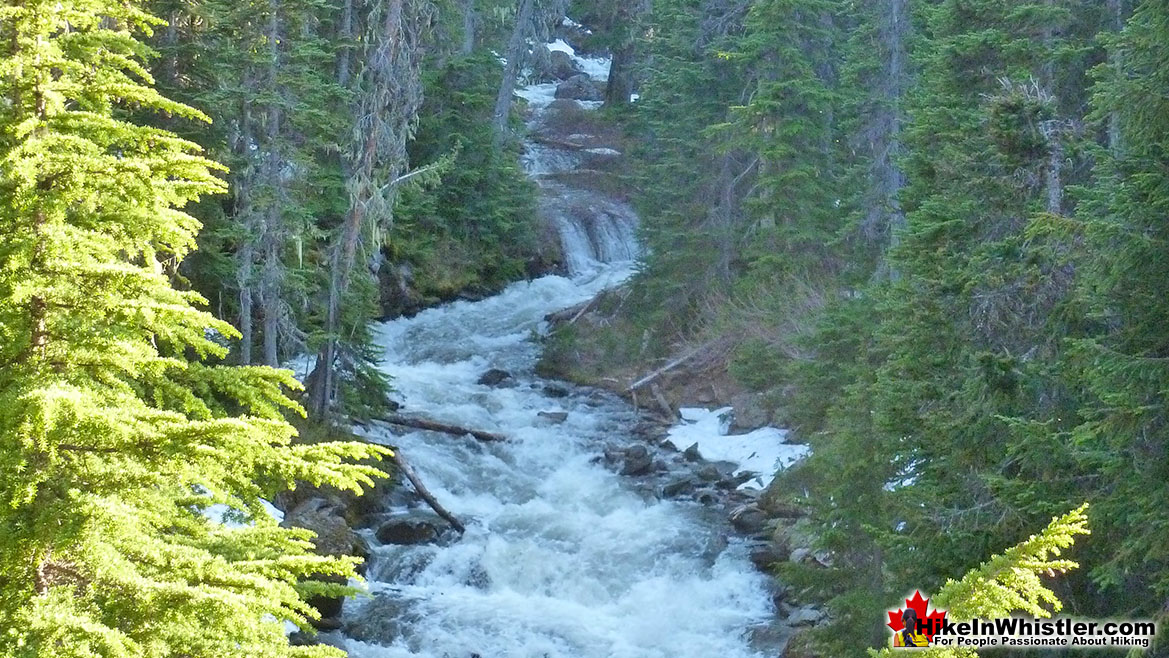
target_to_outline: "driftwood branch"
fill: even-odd
[[[418,494],[433,510],[439,516],[445,520],[461,534],[465,532],[465,525],[439,503],[422,482],[418,475],[405,459],[399,448],[394,448],[392,460],[401,472],[410,482]]]
[[[479,430],[470,429],[426,419],[394,414],[378,418],[388,424],[459,436],[469,435],[480,441],[491,442],[498,442],[505,441],[506,437],[501,434]]]
[[[571,325],[577,322],[580,318],[591,310],[596,307],[601,298],[601,294],[589,300],[558,311],[547,314],[544,318],[548,323],[554,326]]]
[[[703,345],[682,356],[677,358],[655,371],[636,381],[628,387],[627,392],[635,391],[655,381],[663,375],[683,365],[703,352],[711,348],[716,343],[712,342]]]

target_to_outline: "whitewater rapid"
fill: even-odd
[[[698,504],[661,500],[637,491],[630,482],[597,462],[606,443],[633,445],[637,414],[617,398],[594,390],[544,382],[531,373],[540,351],[532,336],[544,328],[544,314],[586,299],[630,273],[626,263],[584,280],[552,277],[515,285],[488,301],[457,303],[381,326],[378,337],[399,398],[407,408],[441,421],[498,432],[510,437],[506,443],[484,444],[471,439],[418,432],[399,437],[368,429],[369,436],[399,446],[437,498],[469,526],[464,537],[448,545],[378,546],[371,532],[370,597],[346,602],[345,624],[363,639],[345,638],[342,645],[356,658],[454,657],[579,658],[731,658],[756,656],[748,647],[747,630],[773,616],[766,577],[751,566],[741,545],[722,536],[722,521]],[[513,374],[514,385],[495,388],[475,383],[489,368],[502,368]],[[538,415],[552,410],[568,413],[560,425]]]
[[[725,515],[695,503],[662,499],[606,467],[601,457],[606,447],[628,447],[643,440],[632,435],[640,417],[613,394],[541,379],[534,374],[547,314],[585,301],[632,276],[637,253],[636,217],[628,206],[592,191],[541,178],[578,167],[577,154],[528,144],[527,170],[540,184],[543,216],[560,229],[568,274],[519,283],[484,301],[454,303],[379,326],[376,339],[403,410],[455,425],[501,433],[509,440],[496,444],[420,431],[398,437],[376,427],[362,429],[370,439],[398,446],[439,501],[468,526],[465,535],[432,545],[380,545],[373,530],[364,531],[372,547],[366,586],[370,595],[345,602],[342,633],[327,637],[357,658],[755,658],[749,639],[751,629],[774,618],[769,579],[751,566],[743,543],[726,535]],[[551,104],[555,86],[535,85],[522,90],[538,122]],[[502,386],[488,386],[477,382],[490,369],[506,370],[512,377]]]

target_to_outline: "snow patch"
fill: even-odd
[[[557,87],[557,83],[546,83],[526,86],[517,90],[516,94],[527,101],[532,109],[539,110],[546,108],[557,98],[555,96]]]
[[[566,53],[571,57],[575,57],[576,54],[575,49],[562,39],[557,39],[556,41],[546,44],[547,49],[551,52],[561,51]]]
[[[739,488],[765,489],[771,482],[776,472],[785,469],[809,454],[809,446],[785,443],[788,431],[767,426],[742,435],[730,435],[729,431],[733,418],[733,407],[724,407],[716,410],[697,408],[684,408],[679,411],[683,422],[670,430],[666,440],[677,449],[683,450],[696,443],[703,458],[708,460],[733,462],[739,465],[737,473],[751,472],[758,475]]]

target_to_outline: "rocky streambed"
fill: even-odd
[[[773,468],[800,456],[777,429],[727,437],[725,411],[694,411],[675,425],[651,418],[611,392],[542,378],[535,373],[549,314],[583,303],[629,278],[638,254],[635,213],[608,180],[621,161],[620,145],[588,116],[596,107],[606,61],[578,54],[566,41],[579,26],[565,24],[565,33],[548,47],[548,61],[559,67],[519,93],[528,101],[531,134],[524,165],[541,188],[540,212],[559,234],[566,262],[565,274],[518,283],[487,299],[455,302],[381,325],[376,336],[403,412],[504,438],[496,441],[376,423],[354,429],[366,439],[398,447],[436,499],[466,528],[462,534],[432,511],[400,477],[359,500],[303,490],[283,501],[287,523],[317,530],[322,551],[363,555],[366,595],[341,601],[316,601],[324,615],[319,636],[296,635],[296,641],[333,643],[357,658],[431,657],[436,658],[748,658],[801,655],[799,634],[824,618],[766,571],[773,562],[790,560],[813,565],[828,558],[814,554],[800,524],[801,511],[772,502],[762,489]]]

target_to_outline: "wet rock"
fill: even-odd
[[[789,502],[769,500],[765,497],[760,500],[760,505],[767,513],[771,518],[790,519],[797,519],[805,517],[807,514],[806,510],[798,505]]]
[[[812,626],[824,620],[826,616],[824,612],[811,606],[804,606],[795,610],[787,617],[788,624],[794,627],[807,626]]]
[[[316,497],[302,501],[286,514],[280,526],[309,529],[316,535],[313,541],[315,553],[332,556],[353,555],[364,558],[368,557],[369,551],[364,541],[350,526],[344,515],[346,509],[335,501]],[[343,597],[314,596],[306,601],[320,612],[322,618],[313,625],[320,630],[335,630],[345,601]],[[311,579],[342,585],[346,584],[346,578],[330,575],[314,575]]]
[[[402,633],[408,622],[409,608],[404,602],[385,596],[378,596],[364,605],[344,626],[345,635],[359,641],[390,646]]]
[[[624,461],[621,473],[627,476],[645,474],[650,470],[653,464],[653,458],[646,446],[636,445],[627,449],[624,454]]]
[[[603,101],[603,95],[588,75],[582,73],[572,77],[558,85],[555,94],[556,99],[568,99],[580,101]]]
[[[700,453],[698,443],[694,443],[682,452],[685,459],[692,462],[700,462],[704,460]]]
[[[788,559],[790,562],[798,564],[802,563],[810,559],[813,554],[811,549],[802,547],[792,550]]]
[[[569,413],[560,411],[542,411],[537,413],[537,416],[550,422],[558,424],[566,421]]]
[[[551,51],[545,65],[544,78],[551,80],[567,80],[582,73],[582,72],[575,60],[566,52],[560,50]]]
[[[719,500],[719,494],[717,491],[710,489],[700,489],[693,494],[693,499],[703,505],[709,505],[713,504]]]
[[[733,396],[729,401],[734,410],[734,419],[732,425],[732,432],[747,432],[767,426],[770,422],[770,412],[765,408],[763,398],[759,393],[745,392]]]
[[[750,555],[750,559],[757,568],[762,571],[770,571],[774,564],[785,561],[788,557],[788,553],[785,549],[770,542],[766,542],[758,545],[751,549]]]
[[[380,304],[382,317],[388,319],[411,315],[421,310],[425,305],[425,299],[415,288],[414,274],[411,267],[407,264],[396,265],[385,261],[378,269],[377,274],[379,285]]]
[[[758,477],[760,474],[750,471],[741,471],[743,472],[736,473],[726,480],[729,484],[729,489],[737,489],[742,485]]]
[[[609,170],[621,163],[623,156],[621,152],[611,148],[605,147],[599,147],[595,148],[589,148],[580,152],[581,162],[581,167],[590,169]]]
[[[738,531],[745,534],[753,534],[763,531],[767,518],[763,511],[754,505],[742,505],[733,510],[730,515],[730,521],[733,527]]]
[[[308,529],[317,535],[312,541],[318,554],[331,556],[356,555],[364,557],[368,549],[357,533],[352,530],[344,515],[345,510],[335,502],[320,498],[312,498],[302,502],[286,514],[280,525],[287,528],[291,527]]]
[[[412,545],[436,542],[439,538],[441,525],[440,519],[427,515],[413,514],[408,516],[392,519],[383,524],[376,532],[377,540],[382,544],[405,545]]]
[[[695,488],[697,483],[691,478],[687,477],[667,482],[662,488],[662,496],[666,498],[672,498],[684,495],[690,492]]]
[[[570,394],[569,389],[559,384],[546,384],[543,389],[543,394],[548,397],[553,398],[567,398]]]
[[[508,371],[493,368],[484,373],[477,381],[478,385],[493,386],[499,386],[512,380],[512,375]]]
[[[290,646],[298,647],[319,646],[328,646],[344,649],[344,638],[336,637],[327,637],[298,631],[289,635],[289,642]],[[338,630],[341,626],[338,621],[337,628],[329,630]]]
[[[708,482],[717,482],[723,478],[723,473],[715,464],[704,464],[696,470],[696,475],[701,479]]]
[[[793,631],[789,626],[778,621],[773,622],[752,627],[749,631],[749,643],[752,650],[763,655],[777,656]]]

